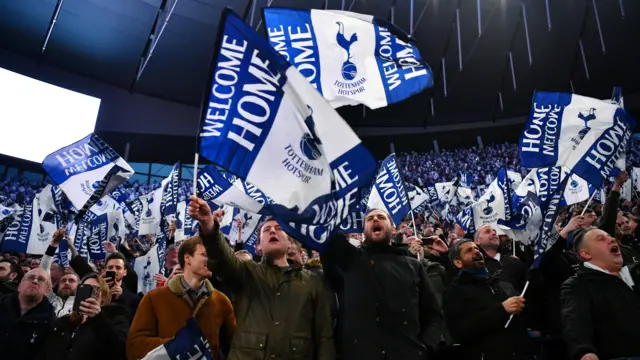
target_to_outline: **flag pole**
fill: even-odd
[[[594,197],[596,193],[596,191],[595,190],[589,199],[588,199],[587,203],[583,209],[581,215],[579,216],[583,216],[590,203]]]
[[[413,212],[413,209],[409,211],[411,215],[413,228],[415,237],[418,238],[417,235],[418,234],[416,229],[415,220]],[[422,261],[422,257],[420,252],[417,252],[416,255],[418,261]]]
[[[522,292],[520,295],[520,297],[523,297],[528,287],[530,282],[529,283],[529,279],[526,283]],[[509,319],[505,325],[504,327],[507,328],[512,320],[514,316],[515,313],[512,313],[509,318]]]
[[[196,151],[194,158],[193,180],[193,196],[197,196],[196,192],[197,190],[197,177],[198,167],[199,155]]]

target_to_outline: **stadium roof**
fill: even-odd
[[[640,41],[640,1],[608,0],[395,0],[395,24],[409,32],[413,5],[413,35],[422,54],[428,61],[437,77],[435,87],[404,102],[374,111],[353,106],[340,111],[353,127],[416,127],[489,123],[527,114],[533,90],[570,91],[593,97],[608,98],[614,85],[622,86],[625,94],[640,93],[640,52],[636,49]],[[35,0],[29,1],[9,0],[0,2],[0,47],[8,50],[111,85],[163,99],[198,107],[222,10],[227,5],[251,21],[251,0]],[[343,5],[352,11],[388,18],[394,0],[256,0],[252,25],[264,34],[260,9],[266,6],[340,9]],[[140,64],[151,45],[151,37],[158,41],[153,54],[137,81]],[[171,12],[162,34],[157,32]],[[461,26],[458,38],[457,23]],[[512,53],[513,73],[510,59]]]

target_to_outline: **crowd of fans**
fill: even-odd
[[[578,204],[562,209],[550,238],[550,249],[534,265],[534,249],[508,237],[495,226],[483,225],[473,235],[436,217],[416,217],[417,235],[408,221],[395,225],[386,212],[375,209],[366,214],[363,234],[334,234],[321,254],[304,248],[270,218],[260,225],[256,259],[243,249],[242,241],[232,243],[219,232],[222,210],[212,212],[207,203],[197,198],[186,199],[190,184],[182,184],[181,196],[189,202],[189,215],[200,223],[199,234],[178,244],[169,236],[164,273],[153,276],[157,288],[141,295],[131,261],[149,250],[154,237],[132,238],[118,247],[105,243],[106,261],[92,264],[79,255],[62,228],[55,233],[44,257],[4,252],[0,261],[0,353],[2,359],[141,359],[156,353],[159,347],[169,342],[190,321],[197,323],[215,359],[357,359],[370,360],[457,359],[576,359],[583,360],[640,358],[640,241],[640,218],[631,212],[638,202],[621,202],[620,189],[628,175],[623,171],[612,185],[604,204]],[[476,184],[482,184],[503,165],[525,174],[519,167],[516,147],[505,144],[482,148],[398,156],[407,181],[423,184],[452,180],[460,170],[473,173]],[[13,179],[0,182],[0,194],[12,198],[33,196],[42,185]],[[121,189],[132,199],[156,189],[159,184],[143,185],[129,182]],[[70,265],[66,269],[52,261],[56,250],[64,240],[71,251]],[[634,163],[639,154],[636,147],[627,153],[627,163]]]

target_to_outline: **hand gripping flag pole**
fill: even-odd
[[[520,293],[520,297],[523,297],[524,295],[525,294],[530,282],[529,283],[529,279],[525,284],[525,285],[521,294]],[[505,325],[505,328],[507,328],[512,320],[513,318],[515,313],[512,313],[509,318],[509,319]]]
[[[194,158],[193,180],[193,196],[197,196],[196,191],[197,193],[197,179],[198,169],[199,153],[196,151]]]

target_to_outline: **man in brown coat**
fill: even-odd
[[[185,270],[183,275],[177,275],[169,280],[166,286],[160,287],[151,291],[144,296],[135,315],[127,341],[127,357],[131,360],[141,359],[154,349],[170,341],[180,329],[186,325],[186,320],[193,317],[208,341],[213,356],[217,359],[219,348],[228,348],[228,343],[235,330],[236,326],[233,308],[228,298],[222,293],[214,288],[207,279],[212,275],[207,266],[208,259],[206,251],[199,236],[184,241],[179,251],[179,259],[180,267]]]
[[[211,267],[235,296],[234,302],[238,325],[227,360],[301,359],[318,360],[329,360],[335,358],[329,306],[320,277],[302,268],[301,264],[287,261],[287,251],[291,244],[286,233],[282,230],[276,221],[269,219],[260,227],[260,238],[263,255],[261,262],[239,261],[234,255],[233,249],[227,244],[219,230],[222,213],[218,212],[214,215],[205,201],[192,196],[188,214],[200,223],[200,232],[206,249],[213,263]]]

